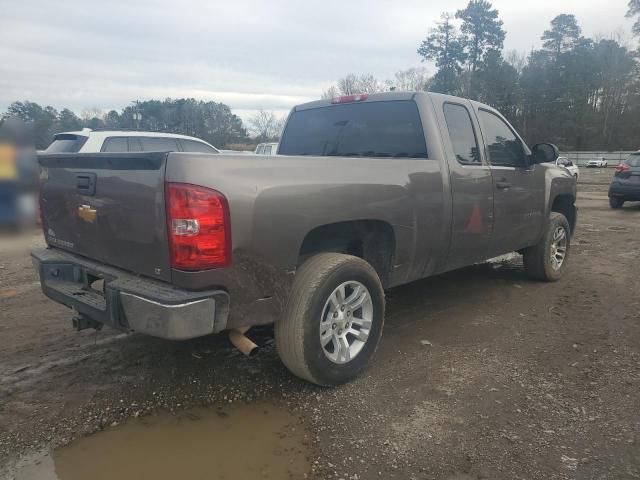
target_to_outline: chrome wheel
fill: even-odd
[[[371,296],[368,290],[362,283],[355,281],[347,281],[338,286],[329,297],[324,306],[320,322],[320,342],[325,355],[331,361],[338,364],[348,363],[360,353],[368,339],[371,330],[373,317],[373,304]]]
[[[554,231],[551,243],[550,253],[551,265],[554,270],[559,270],[564,262],[567,250],[567,232],[563,226],[558,226]]]

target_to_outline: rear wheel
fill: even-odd
[[[384,294],[378,275],[371,265],[358,257],[333,253],[321,253],[306,261],[297,271],[284,316],[275,326],[276,345],[281,359],[290,371],[301,378],[317,384],[330,386],[342,384],[354,378],[364,370],[375,351],[382,333],[384,318]]]
[[[560,279],[566,268],[570,249],[570,226],[565,216],[557,212],[551,212],[548,223],[542,238],[538,244],[532,247],[525,249],[523,255],[525,270],[528,276],[534,279],[544,281],[556,281]]]
[[[625,201],[622,198],[618,197],[613,197],[613,196],[609,198],[609,203],[611,208],[613,209],[617,209],[622,208],[623,205]]]

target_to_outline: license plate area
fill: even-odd
[[[42,280],[46,287],[62,295],[68,300],[68,304],[73,307],[76,303],[80,303],[103,312],[107,312],[107,299],[105,287],[109,279],[98,273],[77,265],[71,264],[44,264],[42,267]]]

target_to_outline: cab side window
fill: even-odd
[[[517,167],[521,168],[526,166],[526,154],[521,141],[515,135],[508,125],[498,116],[490,112],[483,110],[479,110],[479,118],[484,138],[487,146],[490,163],[495,166]]]
[[[463,165],[481,165],[478,145],[475,133],[469,112],[464,106],[458,104],[446,103],[443,108],[448,131],[455,156],[458,162]]]

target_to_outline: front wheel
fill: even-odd
[[[297,271],[283,318],[275,323],[276,346],[281,359],[290,371],[299,377],[319,385],[332,386],[347,382],[359,375],[366,367],[375,351],[382,333],[385,307],[383,288],[376,272],[370,264],[360,258],[348,255],[332,253],[320,253],[307,260]]]
[[[619,197],[613,197],[613,196],[609,198],[610,207],[613,209],[617,209],[622,208],[624,201],[625,200]]]
[[[565,216],[557,212],[551,212],[548,223],[542,238],[537,245],[525,249],[523,255],[525,270],[528,276],[534,279],[549,282],[559,280],[566,269],[570,248],[570,226]]]

